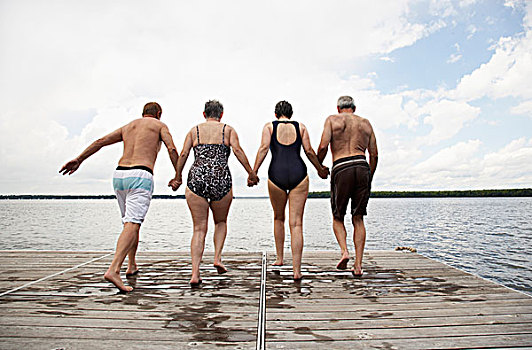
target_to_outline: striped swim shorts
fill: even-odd
[[[140,224],[143,222],[149,207],[153,192],[154,187],[151,169],[142,166],[128,167],[119,166],[115,171],[113,175],[113,185],[120,209],[123,224],[127,222]]]

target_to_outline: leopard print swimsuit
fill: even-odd
[[[219,201],[231,190],[232,184],[232,177],[227,163],[230,152],[230,147],[224,144],[226,123],[222,130],[222,144],[200,144],[199,133],[199,127],[196,126],[198,144],[194,148],[195,160],[188,174],[187,185],[190,190],[197,195],[211,201]]]

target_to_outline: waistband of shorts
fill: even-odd
[[[148,172],[153,175],[153,171],[149,167],[141,165],[138,165],[134,166],[119,166],[115,169],[118,170],[131,170],[135,169],[144,170]]]
[[[352,156],[340,158],[334,161],[332,169],[333,169],[338,166],[345,164],[350,164],[363,163],[367,164],[366,158],[365,155],[354,155],[356,156]]]

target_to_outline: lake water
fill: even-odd
[[[366,249],[391,250],[398,246],[415,247],[419,253],[532,295],[532,198],[402,198],[382,199],[370,199],[366,220],[367,234]],[[2,200],[0,204],[0,249],[5,250],[31,249],[36,250],[113,250],[121,227],[118,205],[114,200]],[[188,251],[192,230],[190,213],[184,200],[172,200],[154,199],[141,232],[140,251]],[[253,251],[274,250],[271,207],[268,199],[235,199],[230,212],[225,251]],[[339,250],[332,229],[329,199],[308,199],[306,207],[304,225],[305,250]],[[211,222],[206,246],[207,250],[213,251]],[[349,228],[348,242],[352,250],[352,228],[347,215],[346,223]],[[288,229],[286,242],[290,242]]]

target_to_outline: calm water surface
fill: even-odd
[[[518,290],[532,294],[532,198],[400,198],[394,199],[371,199],[368,208],[366,249],[378,249],[391,250],[398,246],[416,247],[419,253]],[[118,206],[114,200],[28,200],[12,201],[2,200],[0,204],[0,250],[30,249],[41,250],[113,250],[121,227]],[[190,214],[184,200],[171,200],[155,199],[152,203],[145,222],[142,227],[139,251],[188,250],[192,231]],[[225,251],[251,251],[274,250],[271,207],[268,199],[235,199],[230,212]],[[305,250],[339,250],[331,228],[331,217],[328,199],[309,199],[306,206],[304,226]],[[213,251],[211,220],[206,249]],[[349,242],[352,248],[352,228],[350,227]],[[288,229],[286,242],[290,242]]]

